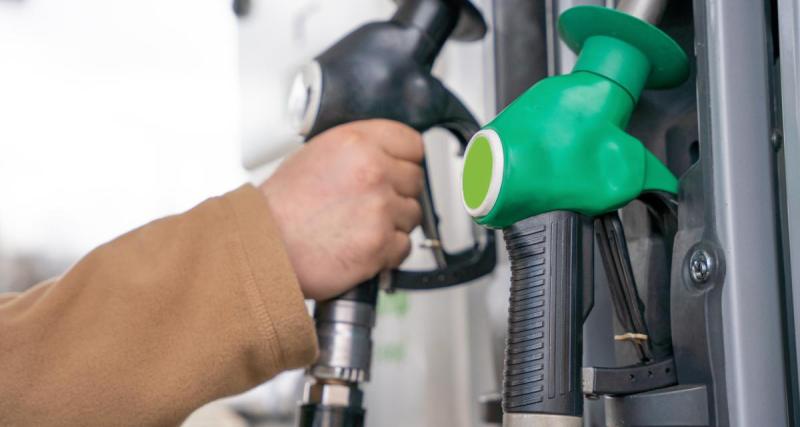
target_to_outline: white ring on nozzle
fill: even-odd
[[[499,195],[503,179],[504,165],[504,154],[501,140],[498,134],[492,129],[483,129],[475,134],[470,140],[465,151],[464,158],[466,160],[472,147],[474,142],[480,137],[485,137],[488,141],[492,155],[492,170],[490,182],[485,198],[477,208],[471,208],[467,205],[462,189],[462,203],[464,207],[471,216],[475,218],[479,218],[488,214],[494,207]],[[462,186],[464,177],[464,170],[462,167]]]
[[[320,64],[315,60],[304,66],[295,78],[291,88],[288,103],[288,108],[289,114],[298,133],[303,136],[307,136],[311,131],[319,111],[322,89],[322,73]]]

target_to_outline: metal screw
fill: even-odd
[[[779,151],[782,147],[783,143],[783,134],[781,129],[774,129],[771,134],[770,136],[770,140],[775,151]]]
[[[695,251],[692,255],[689,262],[691,280],[698,284],[704,283],[708,281],[712,273],[713,265],[713,258],[704,250],[700,249]]]

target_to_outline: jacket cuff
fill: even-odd
[[[242,280],[250,303],[250,307],[263,339],[265,355],[275,363],[267,374],[272,375],[283,370],[306,366],[314,362],[318,356],[317,339],[313,321],[310,317],[298,282],[266,199],[262,193],[251,185],[247,184],[221,197],[235,214],[238,231],[243,246],[245,269],[251,275]]]

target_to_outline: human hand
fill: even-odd
[[[423,188],[423,171],[420,164],[425,153],[420,133],[400,123],[386,120],[368,120],[341,125],[318,135],[286,160],[260,188],[267,199],[304,295],[317,300],[325,300],[340,294],[384,269],[397,267],[408,255],[411,248],[409,234],[421,221],[421,208],[417,199]]]

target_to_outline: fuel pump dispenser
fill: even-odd
[[[308,139],[334,126],[361,119],[384,118],[402,122],[420,131],[436,127],[448,129],[463,146],[480,127],[462,102],[431,74],[432,65],[447,39],[479,40],[487,30],[482,16],[468,0],[406,0],[399,3],[397,11],[388,21],[369,23],[349,34],[321,54],[298,75],[290,98],[290,108],[296,118],[299,132]],[[314,313],[321,357],[308,370],[308,379],[299,417],[300,426],[360,426],[364,424],[363,395],[358,385],[369,380],[372,344],[371,336],[379,287],[386,289],[431,289],[457,285],[491,273],[496,259],[493,231],[476,232],[474,246],[457,253],[444,251],[438,229],[437,219],[427,178],[422,198],[424,245],[432,250],[437,267],[428,271],[389,271],[334,299],[317,304]]]
[[[678,180],[641,142],[623,131],[643,90],[675,87],[688,77],[688,62],[685,53],[671,38],[653,25],[659,19],[666,1],[623,1],[617,10],[593,6],[576,6],[562,13],[557,26],[563,41],[579,56],[571,74],[544,79],[526,91],[472,138],[465,152],[462,195],[465,208],[478,224],[503,230],[512,270],[503,388],[503,426],[581,426],[584,393],[590,396],[626,394],[676,384],[671,354],[653,354],[632,275],[623,229],[616,210],[638,198],[646,203],[668,235],[675,230]],[[582,384],[581,326],[592,305],[593,246],[596,235],[618,320],[627,330],[617,338],[631,342],[638,352],[640,363],[626,368],[584,368]]]
[[[800,23],[795,0],[706,0],[671,2],[664,0],[509,0],[480,2],[492,16],[493,42],[481,62],[494,64],[479,82],[494,87],[497,105],[510,105],[481,130],[462,103],[429,73],[445,39],[476,40],[487,30],[479,12],[466,0],[397,0],[398,10],[389,20],[360,27],[317,57],[299,75],[290,104],[305,138],[354,119],[383,118],[398,120],[422,131],[435,126],[448,128],[465,147],[462,194],[465,207],[478,225],[503,231],[510,258],[511,284],[506,345],[496,340],[498,349],[505,348],[501,415],[494,394],[481,401],[485,421],[509,425],[797,425],[800,418],[797,347],[800,306],[794,221],[797,142]],[[369,378],[377,289],[443,287],[488,273],[495,263],[492,232],[476,233],[476,246],[457,254],[442,252],[431,197],[426,193],[424,233],[436,261],[436,271],[389,271],[341,297],[318,304],[314,313],[322,356],[309,370],[300,423],[309,426],[364,425],[361,384]],[[470,384],[492,383],[484,357],[474,357],[463,372]],[[250,29],[263,9],[237,1],[242,26]],[[503,326],[473,311],[469,320],[490,325],[492,331]],[[487,303],[494,314],[501,304],[470,298],[470,309]],[[441,390],[427,383],[421,395]]]

